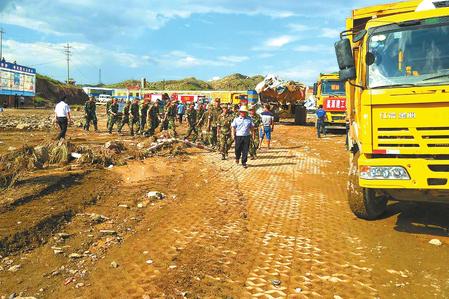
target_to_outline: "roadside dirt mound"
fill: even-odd
[[[36,78],[36,96],[46,99],[50,100],[55,103],[60,98],[65,95],[67,99],[68,104],[72,105],[77,104],[83,104],[88,98],[87,94],[80,88],[76,86],[65,84],[59,81],[44,76],[38,75]]]

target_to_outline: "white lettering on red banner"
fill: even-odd
[[[330,111],[334,110],[341,111],[345,111],[346,109],[346,99],[329,99],[325,100],[325,107],[324,105],[325,110],[329,110]]]

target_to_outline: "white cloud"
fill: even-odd
[[[209,81],[209,82],[219,80],[222,78],[218,76],[216,76],[212,77]]]
[[[67,0],[23,0],[12,5],[0,4],[0,20],[5,24],[15,25],[40,32],[55,34],[76,34],[80,32],[86,36],[96,36],[104,34],[122,32],[126,35],[135,32],[141,32],[146,29],[158,30],[174,19],[188,18],[195,14],[233,14],[253,16],[261,15],[273,18],[289,18],[295,16],[293,9],[280,9],[274,5],[265,4],[261,5],[257,2],[225,1],[194,0],[190,1],[180,0],[154,0],[150,1],[132,0],[115,0],[112,5],[108,1],[88,0],[77,0],[75,6],[73,1]],[[9,0],[9,4],[15,2]],[[82,30],[87,28],[91,30]]]
[[[265,45],[268,47],[276,48],[280,48],[296,40],[297,39],[293,36],[289,35],[284,35],[266,40]]]
[[[333,38],[337,40],[339,37],[342,30],[343,32],[343,29],[324,28],[323,28],[321,30],[321,37],[329,38]]]
[[[322,45],[318,44],[314,44],[316,45],[301,45],[295,48],[294,51],[304,53],[330,53],[334,53],[334,48],[331,46]]]
[[[4,40],[4,48],[5,58],[10,61],[16,61],[20,64],[31,66],[47,65],[50,64],[58,68],[66,68],[66,57],[63,50],[66,43],[50,43],[46,42],[28,43],[19,42],[14,40]],[[73,48],[72,49],[71,66],[76,67],[88,66],[93,67],[99,66],[103,63],[115,63],[119,65],[134,68],[142,67],[149,64],[150,60],[148,56],[141,57],[134,54],[122,52],[117,52],[101,48],[92,44],[75,42],[70,44]]]
[[[286,80],[292,80],[302,82],[306,84],[311,84],[316,81],[320,73],[327,72],[332,72],[337,70],[337,65],[335,60],[331,59],[322,59],[318,60],[308,60],[301,63],[295,66],[282,69],[272,69],[268,71],[278,75],[282,78]]]
[[[257,56],[260,58],[270,58],[274,56],[274,54],[272,53],[262,53]]]
[[[249,59],[249,57],[247,56],[221,56],[220,55],[219,60],[232,63],[234,64],[239,63],[241,63]]]
[[[288,24],[287,27],[288,28],[295,32],[302,32],[307,31],[313,28],[310,27],[310,26],[302,24],[292,23],[290,24]]]
[[[24,28],[33,30],[47,34],[62,35],[62,33],[54,29],[47,23],[41,20],[33,19],[25,16],[17,15],[5,14],[7,15],[0,15],[2,23],[12,25],[18,26]]]
[[[181,51],[172,51],[161,55],[155,58],[156,63],[162,66],[172,67],[173,66],[181,68],[191,68],[205,66],[233,66],[245,61],[250,58],[246,56],[220,56],[215,59],[199,58],[185,52]]]

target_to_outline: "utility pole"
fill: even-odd
[[[0,60],[3,59],[3,34],[7,33],[2,29],[4,28],[0,28]]]
[[[100,67],[99,70],[99,85],[103,84],[102,83],[102,79],[101,77],[102,75],[102,71]]]
[[[64,53],[66,54],[67,68],[67,84],[69,84],[70,80],[70,58],[72,53],[71,51],[72,47],[68,42],[66,46],[64,46]]]

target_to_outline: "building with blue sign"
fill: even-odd
[[[34,97],[36,93],[36,69],[8,62],[2,60],[0,63],[0,98],[4,104],[10,103],[11,106],[12,98],[16,96],[21,97]]]
[[[0,95],[16,95],[30,97],[35,96],[36,76],[36,69],[12,63],[1,61],[0,64]]]

